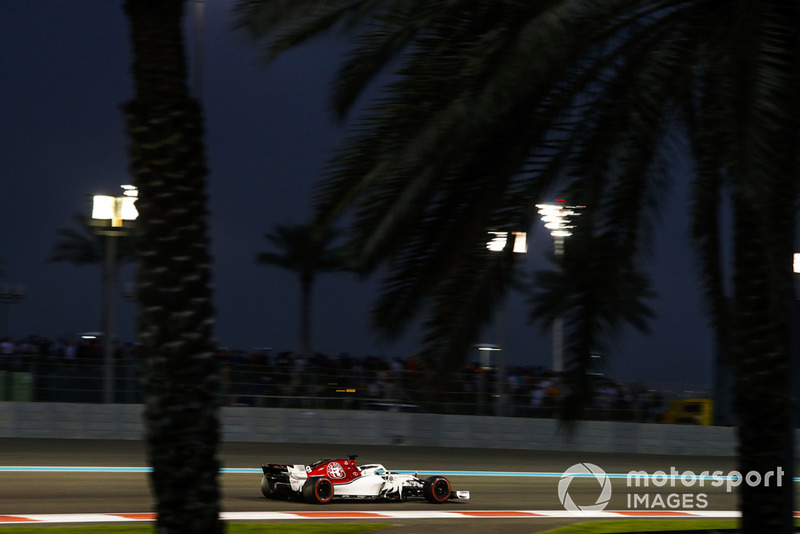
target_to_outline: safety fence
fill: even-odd
[[[324,366],[293,362],[282,365],[223,358],[220,363],[222,405],[244,407],[355,410],[463,415],[496,415],[516,417],[546,418],[556,417],[562,392],[557,378],[519,368],[509,370],[500,382],[492,368],[464,368],[445,381],[428,376],[415,369],[387,363],[344,367]],[[0,355],[0,401],[79,403],[103,403],[106,387],[106,370],[102,358],[67,359],[50,356]],[[583,418],[595,420],[658,422],[662,420],[671,399],[702,396],[708,392],[678,388],[655,390],[640,384],[624,384],[597,377],[593,401]],[[115,404],[137,404],[142,402],[140,386],[141,364],[136,357],[118,357],[113,364],[111,396]]]

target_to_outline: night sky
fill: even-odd
[[[73,226],[73,215],[90,213],[91,194],[119,194],[119,186],[128,182],[125,126],[120,106],[132,96],[128,31],[121,0],[0,0],[0,174],[0,257],[5,283],[24,284],[27,298],[8,308],[7,328],[14,339],[33,334],[51,337],[99,329],[101,313],[101,267],[46,263],[61,227]],[[247,39],[231,31],[231,0],[207,0],[202,67],[202,99],[206,115],[212,246],[218,343],[231,348],[271,347],[276,351],[297,349],[298,282],[291,273],[253,263],[254,255],[269,248],[263,234],[278,224],[302,223],[310,215],[309,194],[327,158],[347,131],[333,122],[326,110],[327,88],[346,44],[330,39],[292,52],[266,69],[259,62],[259,52]],[[658,315],[648,337],[632,331],[611,352],[606,372],[613,378],[661,383],[708,384],[712,377],[712,342],[701,304],[687,232],[686,186],[678,182],[668,198],[650,262],[659,298],[652,303]],[[378,283],[343,273],[320,275],[315,293],[313,349],[330,354],[405,356],[417,350],[414,333],[394,344],[385,344],[369,331],[367,313]],[[508,360],[517,365],[550,365],[551,338],[527,323],[521,296],[512,296],[506,308],[505,334]],[[544,268],[543,254],[552,247],[552,239],[539,224],[529,232],[528,267]],[[119,299],[115,330],[125,342],[135,340],[135,304]],[[120,283],[133,282],[131,267],[122,270]],[[483,334],[484,341],[496,342],[492,329]]]

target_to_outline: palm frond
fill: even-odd
[[[284,52],[323,35],[339,27],[350,28],[356,27],[367,17],[387,2],[384,0],[239,0],[234,7],[235,21],[234,26],[256,40],[263,40],[266,44],[266,60],[271,61]]]
[[[97,228],[91,225],[86,216],[76,215],[72,217],[76,228],[62,228],[57,231],[59,238],[54,245],[47,262],[64,262],[79,265],[85,265],[102,264],[105,257],[105,243],[106,237],[99,232]],[[133,244],[135,229],[128,228],[113,239],[117,239],[117,262],[128,263],[134,260]]]
[[[255,259],[258,264],[277,266],[304,275],[341,270],[345,268],[344,258],[340,250],[335,242],[339,235],[339,231],[330,227],[324,228],[311,224],[300,224],[296,225],[276,225],[273,231],[264,234],[265,239],[269,242],[276,251],[258,253]]]

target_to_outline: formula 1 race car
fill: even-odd
[[[432,476],[422,480],[415,474],[388,471],[382,464],[356,465],[357,456],[352,455],[347,459],[321,459],[308,465],[272,464],[262,465],[263,476],[261,482],[261,491],[266,498],[301,499],[309,503],[323,504],[335,499],[403,501],[409,498],[424,497],[429,503],[440,504],[450,500],[469,500],[469,491],[453,491],[449,481],[441,476]]]

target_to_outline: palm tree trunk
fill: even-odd
[[[181,27],[184,0],[126,0],[125,9],[129,20],[133,50],[134,99],[124,107],[128,128],[131,171],[139,191],[136,252],[138,260],[139,337],[141,344],[146,435],[149,460],[153,468],[151,482],[157,505],[157,533],[216,533],[224,530],[219,518],[218,462],[216,456],[219,434],[217,414],[220,382],[212,339],[213,312],[211,302],[205,185],[206,175],[201,106],[189,96]]]
[[[793,436],[790,394],[791,363],[789,319],[793,297],[791,266],[793,195],[785,194],[788,204],[775,197],[768,208],[759,211],[752,200],[738,198],[735,202],[735,263],[734,290],[735,294],[733,358],[736,377],[735,390],[736,411],[739,419],[739,470],[744,478],[739,486],[743,533],[793,533]],[[765,478],[771,472],[772,478]]]

